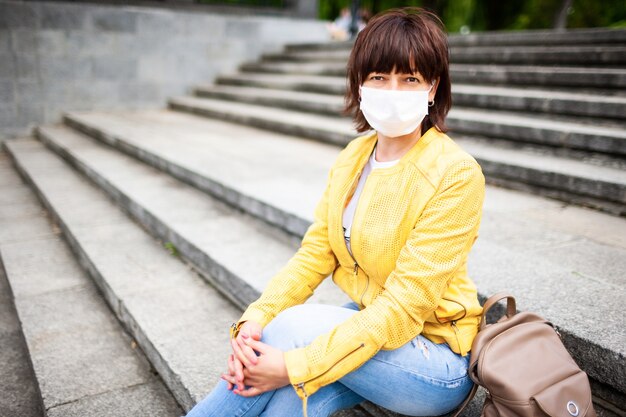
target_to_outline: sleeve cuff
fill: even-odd
[[[294,385],[304,382],[310,373],[308,367],[308,362],[306,356],[305,348],[300,348],[287,351],[284,354],[285,364],[291,384]]]
[[[248,308],[244,313],[237,322],[233,323],[231,327],[230,334],[231,338],[237,337],[240,328],[243,323],[247,321],[254,321],[258,323],[264,328],[271,320],[266,314],[259,310]]]

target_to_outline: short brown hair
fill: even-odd
[[[393,9],[377,14],[358,35],[350,55],[347,68],[347,87],[345,99],[345,112],[352,115],[358,133],[372,129],[359,108],[359,89],[368,74],[373,72],[390,73],[394,70],[405,73],[419,72],[428,83],[439,79],[439,84],[436,92],[434,105],[429,108],[429,115],[423,120],[422,133],[434,126],[441,132],[447,131],[444,121],[451,106],[451,89],[449,73],[449,61],[448,42],[444,25],[436,15],[424,9],[406,7],[408,8]]]

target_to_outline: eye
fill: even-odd
[[[369,79],[371,80],[380,81],[384,80],[384,77],[381,75],[371,75]]]
[[[407,80],[407,82],[414,83],[418,83],[421,81],[416,77],[409,77],[405,80]]]

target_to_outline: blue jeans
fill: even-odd
[[[366,400],[393,411],[410,416],[437,416],[455,409],[467,396],[473,384],[468,375],[469,355],[463,357],[451,351],[447,344],[436,344],[420,335],[396,350],[382,350],[358,369],[346,375],[336,382],[323,387],[308,398],[308,417],[330,416],[336,411],[354,406]],[[358,311],[357,304],[351,303],[342,307],[317,304],[303,304],[285,310],[264,328],[262,341],[284,351],[308,345],[319,335],[329,331]],[[186,417],[289,417],[302,416],[302,402],[292,387],[288,386],[250,398],[241,397],[228,390],[226,382],[221,379],[217,386],[188,413]]]

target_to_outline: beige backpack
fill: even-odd
[[[499,293],[489,298],[485,303],[479,331],[472,345],[469,373],[473,381],[486,389],[487,394],[481,415],[485,417],[596,417],[592,402],[591,391],[587,375],[579,368],[565,348],[557,332],[551,323],[536,314],[528,312],[516,313],[516,306],[514,297],[506,293]],[[491,307],[503,299],[507,299],[506,315],[502,316],[496,323],[486,325],[486,316]],[[467,405],[475,393],[476,386],[457,414]]]

